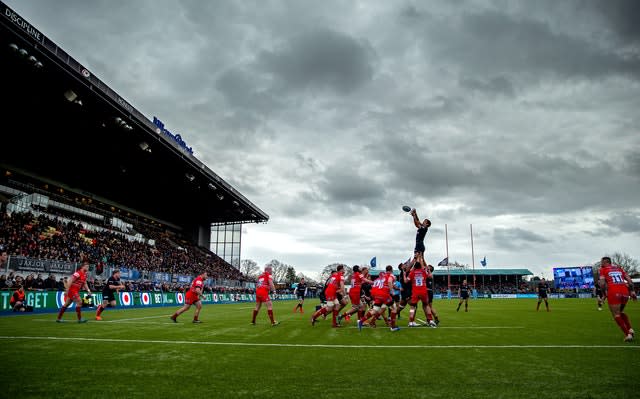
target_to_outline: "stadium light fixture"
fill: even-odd
[[[239,207],[238,211],[241,215],[242,214],[244,213],[244,209],[240,208]]]
[[[72,90],[68,90],[64,92],[64,97],[70,102],[74,102],[78,97],[78,95],[74,92]]]
[[[83,105],[82,101],[78,98],[78,96],[75,92],[71,90],[66,90],[68,91],[64,92],[64,96],[67,100],[68,101],[78,105],[81,106]]]
[[[143,141],[139,143],[139,146],[141,150],[146,152],[151,153],[152,151],[148,143],[147,143]]]
[[[120,117],[115,117],[114,120],[115,124],[119,127],[129,131],[133,130],[133,127],[128,124],[125,120]]]
[[[10,42],[9,47],[12,51],[17,52],[19,51],[19,47],[15,43],[11,43]]]
[[[250,216],[253,218],[257,218],[257,214],[256,216],[253,212]]]
[[[233,202],[232,200],[232,204],[237,207],[239,206],[239,203],[238,202],[234,200]]]
[[[214,191],[218,189],[217,188],[213,183],[208,183],[208,188]]]
[[[217,195],[218,200],[222,200],[224,199],[224,195],[223,195],[219,193]]]
[[[189,173],[185,173],[185,177],[191,182],[194,181],[195,177],[194,175]]]

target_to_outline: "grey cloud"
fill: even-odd
[[[230,106],[234,108],[246,109],[247,108],[263,113],[267,113],[274,108],[277,108],[279,104],[278,100],[263,90],[260,90],[260,85],[257,79],[247,72],[237,69],[231,69],[220,75],[216,82],[216,87],[224,96]]]
[[[370,177],[364,176],[356,170],[345,164],[332,167],[325,172],[323,176],[323,180],[318,185],[326,197],[328,202],[337,207],[362,207],[369,208],[375,206],[385,194],[385,187]]]
[[[612,231],[618,233],[640,233],[640,213],[635,212],[628,211],[630,212],[621,212],[613,214],[610,218],[601,221],[603,227],[608,228]]]
[[[513,248],[511,249],[525,247],[527,244],[546,243],[552,242],[543,236],[530,231],[519,228],[496,228],[493,232],[493,238],[498,247]]]
[[[596,13],[600,13],[609,23],[610,27],[624,43],[632,43],[636,45],[640,45],[640,2],[633,0],[599,1],[600,0],[583,0],[579,2],[581,6],[592,8]]]
[[[515,93],[515,90],[510,80],[504,76],[500,76],[484,80],[484,79],[465,78],[460,81],[460,85],[465,88],[484,94],[510,97],[514,97]]]
[[[437,57],[459,65],[464,79],[469,79],[466,75],[475,76],[479,74],[484,77],[508,74],[523,76],[530,75],[530,79],[539,79],[539,74],[549,74],[564,78],[588,78],[615,75],[629,76],[635,79],[640,79],[640,59],[624,57],[613,52],[601,49],[586,38],[578,38],[555,32],[545,23],[520,17],[515,17],[496,11],[464,13],[456,23],[437,21],[429,26],[429,36],[433,40],[425,41],[428,57]],[[448,40],[436,40],[446,34]]]
[[[344,94],[354,91],[371,80],[373,73],[373,56],[372,51],[366,42],[358,41],[344,34],[326,29],[316,30],[293,37],[283,48],[272,51],[265,51],[261,54],[259,62],[264,70],[278,77],[284,88],[295,90],[311,88],[316,89],[329,89],[334,92]]]

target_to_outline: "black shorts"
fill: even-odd
[[[424,243],[416,243],[415,247],[414,248],[414,253],[419,253],[417,252],[424,253],[426,249]]]
[[[115,293],[109,292],[103,292],[103,301],[115,301],[116,299]]]
[[[430,304],[431,302],[432,304],[433,300],[434,295],[433,290],[429,290],[427,291],[428,293],[428,300]]]
[[[304,294],[298,294],[297,297],[298,300],[304,300],[305,298]]]
[[[402,300],[409,301],[411,297],[411,289],[404,289],[401,293],[400,295]]]
[[[400,295],[392,295],[392,298],[393,302],[397,303],[400,302]]]
[[[540,298],[538,299],[547,299],[548,297],[547,293],[546,292],[544,293],[539,293],[538,297]]]
[[[461,294],[460,298],[463,299],[467,299],[469,298],[469,294],[467,293],[461,293]]]

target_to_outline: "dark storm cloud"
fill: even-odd
[[[595,12],[601,14],[607,21],[610,29],[616,33],[619,39],[626,43],[640,45],[640,2],[636,0],[617,0],[611,1],[589,0],[578,0],[578,6],[592,9]]]
[[[611,231],[615,233],[640,233],[640,213],[634,212],[628,211],[630,212],[618,212],[614,214],[609,218],[601,221],[603,228],[607,228]]]
[[[342,164],[344,165],[336,165],[330,168],[323,174],[322,179],[318,186],[326,197],[326,202],[338,207],[364,207],[369,208],[377,205],[385,195],[385,187],[371,177],[364,175],[353,168],[353,165]]]
[[[328,89],[335,92],[345,94],[353,91],[370,81],[373,73],[372,61],[373,57],[371,48],[363,41],[359,41],[347,35],[325,29],[308,32],[295,36],[282,47],[273,51],[266,51],[261,54],[259,62],[266,71],[278,77],[283,87],[293,90],[306,89]]]
[[[418,29],[426,29],[428,33],[425,45],[428,60],[434,57],[456,65],[463,75],[487,77],[506,74],[524,77],[530,75],[529,79],[540,79],[539,73],[562,78],[590,78],[614,75],[627,76],[640,79],[640,59],[624,57],[619,54],[601,48],[587,38],[571,36],[551,30],[549,24],[521,16],[515,17],[498,11],[490,10],[482,12],[464,12],[452,22],[439,20],[432,16],[425,17],[426,28],[421,24]],[[447,40],[437,40],[445,36]]]
[[[269,92],[261,87],[259,80],[254,77],[251,73],[238,69],[231,69],[221,74],[216,83],[216,87],[224,96],[229,106],[236,109],[248,109],[262,115],[267,115],[274,110],[282,106],[281,102]]]
[[[514,248],[522,248],[528,245],[533,245],[541,243],[548,243],[553,241],[543,236],[530,231],[519,228],[496,228],[493,232],[493,238],[496,244],[500,247],[516,249]]]
[[[475,213],[487,215],[518,213],[559,213],[605,206],[615,209],[636,206],[640,193],[639,177],[618,173],[616,160],[591,160],[587,163],[581,162],[578,155],[575,161],[568,157],[569,153],[558,155],[535,153],[525,151],[512,153],[501,149],[499,144],[492,145],[494,153],[468,147],[454,147],[445,152],[432,148],[438,138],[427,139],[391,137],[382,138],[380,144],[369,146],[367,155],[371,158],[380,160],[380,170],[386,170],[392,178],[385,183],[391,191],[411,191],[413,198],[422,198],[434,201],[462,196]],[[622,195],[611,197],[608,192],[617,188],[622,183],[628,190]]]

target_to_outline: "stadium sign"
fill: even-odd
[[[27,35],[39,42],[43,44],[44,35],[36,29],[11,9],[5,5],[5,9],[3,15],[22,30],[27,33]]]
[[[18,272],[52,273],[67,274],[73,273],[76,269],[76,263],[56,260],[50,260],[17,256],[11,256],[8,261],[8,269]]]
[[[175,134],[175,135],[168,130],[164,128],[164,123],[154,116],[153,120],[153,124],[157,127],[158,132],[164,134],[168,138],[178,144],[179,146],[190,154],[193,154],[193,150],[190,146],[189,148],[186,143],[179,134]]]

